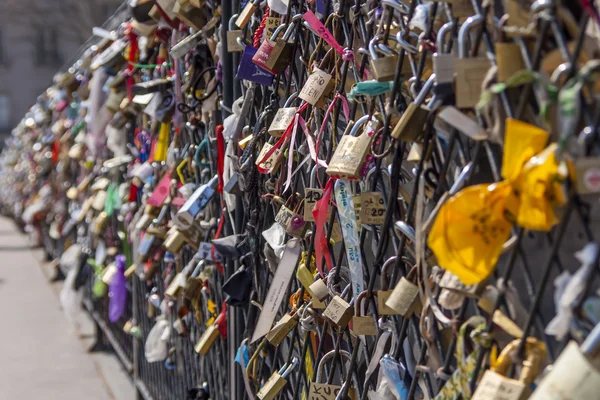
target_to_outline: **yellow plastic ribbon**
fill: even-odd
[[[468,187],[459,192],[441,207],[428,238],[428,245],[434,253],[440,266],[457,275],[464,284],[470,285],[479,283],[488,277],[493,270],[515,222],[526,229],[548,231],[559,221],[553,209],[565,203],[565,197],[561,188],[558,162],[554,156],[557,145],[553,144],[544,149],[548,138],[548,133],[537,127],[518,120],[508,119],[506,124],[505,143],[502,170],[503,181],[489,185],[484,184]]]
[[[154,160],[158,162],[162,162],[166,161],[170,131],[170,127],[171,127],[169,123],[162,123],[160,129],[158,139],[155,146]]]

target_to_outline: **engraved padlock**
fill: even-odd
[[[340,329],[344,330],[352,318],[354,310],[352,306],[341,297],[337,295],[332,298],[327,307],[323,313],[323,316],[330,320],[334,324]]]
[[[280,25],[275,31],[275,32],[271,38],[267,38],[261,43],[256,52],[252,58],[252,62],[262,68],[274,73],[268,66],[268,60],[271,56],[271,54],[276,45],[275,41],[280,32],[281,32],[285,29],[285,25]]]
[[[480,15],[476,15],[468,18],[460,27],[458,38],[458,45],[459,57],[456,61],[456,107],[461,108],[472,108],[478,103],[481,93],[482,84],[486,76],[491,65],[487,57],[479,57],[467,58],[467,39],[469,34],[472,29],[484,23],[484,18]]]
[[[341,361],[341,365],[344,367],[349,364],[351,357],[349,352],[341,349],[337,355],[335,350],[331,350],[324,355],[319,361],[315,378],[315,381],[310,382],[309,399],[330,400],[336,400],[342,391],[342,386],[337,385],[324,382],[324,368],[327,362],[332,360],[339,354],[340,357],[345,359],[346,362]],[[354,388],[347,388],[347,399],[356,400],[357,398],[356,392]],[[351,371],[345,371],[344,376],[351,373]],[[352,379],[347,380],[352,382]]]
[[[365,303],[368,297],[368,292],[366,289],[357,296],[354,304],[355,310],[352,319],[352,326],[351,331],[356,335],[369,335],[367,336],[377,335],[377,325],[374,315],[367,315],[366,310],[367,305]]]
[[[329,176],[342,179],[351,179],[355,180],[360,178],[363,165],[370,150],[372,138],[377,126],[378,120],[367,115],[360,118],[352,127],[349,133],[343,135],[333,155],[326,172]],[[363,130],[362,134],[356,138],[355,134],[362,128]]]
[[[335,63],[334,50],[330,49],[321,62],[318,67],[314,68],[305,83],[298,97],[303,100],[316,107],[321,108],[325,107],[325,99],[330,95],[334,88],[335,82],[332,75],[327,72],[327,66],[334,70]]]
[[[266,65],[267,69],[274,73],[279,73],[281,72],[290,65],[292,59],[293,49],[292,35],[296,26],[295,22],[290,24],[281,39],[277,39],[279,28],[286,26],[282,25],[275,30],[271,39],[275,44],[270,56],[267,60]]]
[[[370,62],[372,71],[375,78],[378,82],[384,82],[393,80],[397,71],[398,57],[394,52],[383,57],[379,57],[377,53],[376,42],[379,38],[375,37],[369,43],[368,48],[369,46]]]
[[[285,364],[279,371],[275,371],[267,381],[266,381],[257,394],[257,398],[261,400],[271,400],[275,399],[287,383],[287,378],[290,374],[296,367],[298,364],[298,360],[295,356],[290,364]]]

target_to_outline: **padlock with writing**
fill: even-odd
[[[276,44],[275,40],[280,32],[281,32],[285,29],[285,25],[280,25],[275,31],[272,37],[266,37],[260,45],[252,58],[252,62],[262,68],[274,74],[274,72],[268,65],[268,60],[271,56]]]
[[[286,233],[294,237],[303,238],[308,228],[308,224],[304,220],[304,219],[299,213],[300,207],[303,205],[301,200],[294,200],[300,196],[294,195],[287,200],[286,204],[282,205],[279,211],[275,217],[275,221],[285,228]],[[296,205],[294,209],[289,208],[296,201]]]
[[[323,316],[330,320],[334,324],[341,329],[345,329],[352,317],[354,312],[353,307],[340,296],[336,295],[331,300],[328,304],[324,312],[323,311]]]
[[[349,133],[343,135],[333,155],[326,172],[329,176],[342,179],[359,179],[366,157],[370,150],[374,130],[372,122],[378,122],[367,115],[360,118],[353,126]],[[356,138],[355,134],[363,127],[363,133]]]
[[[367,300],[368,291],[365,290],[359,294],[355,300],[354,308],[355,306],[354,315],[352,318],[352,326],[351,331],[356,335],[377,335],[377,326],[375,321],[374,316],[366,314],[366,307],[365,300]]]
[[[283,157],[283,152],[281,148],[276,149],[265,161],[261,162],[266,155],[273,146],[269,143],[265,143],[262,148],[256,160],[255,164],[264,169],[269,170],[272,172],[276,172],[280,165]]]
[[[335,82],[332,75],[326,71],[328,65],[333,65],[335,67],[334,50],[330,49],[325,56],[317,68],[314,68],[305,83],[298,97],[303,100],[316,107],[323,108],[325,105],[325,99],[330,95],[334,88]],[[330,67],[330,70],[334,68]]]
[[[503,349],[498,359],[491,369],[485,372],[474,393],[472,399],[477,400],[518,400],[529,396],[529,387],[540,372],[547,355],[545,344],[532,337],[527,337],[525,345],[525,359],[522,364],[520,374],[518,380],[512,379],[506,376],[511,365],[516,355],[521,339],[514,340]]]
[[[274,346],[278,346],[288,335],[296,326],[298,322],[298,313],[286,313],[271,329],[266,335],[266,339]]]
[[[270,378],[266,381],[257,394],[257,398],[261,400],[272,400],[276,398],[279,393],[280,393],[287,383],[287,378],[290,374],[296,367],[298,364],[298,360],[295,356],[290,364],[285,364],[280,370],[273,373]]]
[[[476,57],[468,58],[467,44],[470,31],[484,22],[484,18],[480,15],[476,15],[468,18],[460,27],[458,44],[459,48],[459,57],[456,61],[456,106],[459,108],[471,108],[475,106],[480,99],[482,84],[486,76],[491,65],[487,57]]]
[[[314,381],[310,383],[309,399],[328,400],[336,400],[342,390],[342,386],[328,383],[321,383],[324,379],[324,368],[327,362],[331,361],[337,355],[335,350],[331,350],[324,355],[319,361],[317,368],[317,372]],[[340,349],[339,354],[341,358],[347,361],[340,364],[347,365],[351,358],[349,352]],[[354,388],[349,388],[346,397],[352,400],[357,400],[357,395]],[[351,373],[351,371],[346,371],[346,374]]]
[[[271,39],[275,44],[270,56],[267,60],[266,65],[267,69],[274,73],[281,73],[286,67],[290,65],[293,51],[292,33],[294,32],[296,25],[291,23],[283,35],[282,39],[277,39],[277,37],[279,30],[275,31]],[[283,27],[284,25],[279,26]]]
[[[292,124],[295,118],[295,115],[298,109],[297,107],[283,107],[278,109],[275,115],[271,124],[268,129],[269,134],[275,137],[279,137],[286,131],[290,124]]]

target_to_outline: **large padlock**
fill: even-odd
[[[262,68],[274,73],[268,66],[267,62],[271,55],[276,45],[275,39],[278,35],[285,27],[285,25],[280,25],[275,31],[275,32],[271,38],[267,38],[261,43],[256,52],[252,58],[252,62]]]
[[[386,82],[394,79],[396,73],[398,61],[398,56],[393,52],[389,55],[379,58],[377,54],[376,43],[377,38],[373,38],[369,43],[370,62],[372,71],[375,78],[379,82]]]
[[[330,73],[326,72],[327,66],[333,71],[336,63],[335,60],[334,49],[330,49],[325,56],[317,68],[314,68],[305,83],[298,97],[316,107],[321,108],[325,107],[325,100],[332,92],[335,86],[335,81]]]
[[[336,356],[336,350],[331,350],[320,359],[317,368],[317,372],[315,377],[315,381],[311,382],[308,399],[333,400],[337,399],[340,394],[343,390],[342,386],[326,383],[321,383],[323,380],[323,372],[325,364],[331,360]],[[347,388],[347,398],[354,400],[358,398],[354,388]],[[352,359],[350,355],[346,350],[340,350],[338,354],[348,362]],[[351,374],[351,371],[346,371],[344,375]],[[341,365],[348,365],[344,362],[341,362]],[[352,382],[351,378],[349,381]]]
[[[281,39],[276,39],[279,32],[278,30],[275,31],[271,39],[272,41],[276,40],[275,45],[271,53],[271,55],[267,60],[266,65],[267,69],[274,73],[280,73],[290,64],[293,52],[293,43],[289,40],[292,38],[292,34],[296,25],[291,23]],[[279,26],[283,27],[284,25]]]
[[[352,127],[349,133],[343,135],[334,153],[327,169],[326,173],[332,177],[343,179],[359,179],[365,159],[370,150],[374,132],[377,127],[378,120],[367,115],[360,118]],[[364,128],[362,134],[357,137],[355,135],[360,128]]]
[[[459,48],[459,57],[456,61],[456,106],[459,108],[473,108],[479,101],[482,89],[482,84],[486,76],[491,65],[487,57],[479,57],[467,58],[467,40],[470,30],[484,23],[484,18],[480,15],[476,15],[468,18],[462,25],[459,31],[459,38],[458,42]]]

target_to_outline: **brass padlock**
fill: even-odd
[[[237,18],[235,22],[235,24],[238,28],[243,29],[248,23],[253,13],[256,11],[257,5],[255,1],[249,1],[244,8]]]
[[[288,335],[296,326],[298,321],[298,313],[287,313],[276,323],[266,336],[266,339],[274,346],[278,346]]]
[[[479,102],[482,89],[482,84],[486,76],[491,65],[487,57],[481,57],[467,58],[467,38],[471,30],[484,22],[484,18],[480,15],[476,15],[468,18],[463,24],[459,32],[459,38],[458,42],[459,50],[459,57],[456,61],[456,108],[472,108]]]
[[[188,0],[176,0],[175,4],[173,8],[173,13],[181,20],[187,25],[199,31],[205,27],[207,23],[206,12],[204,9],[196,7]]]
[[[205,331],[201,336],[196,344],[195,343],[194,349],[198,354],[202,355],[206,355],[217,339],[219,337],[220,333],[216,324],[211,324]]]
[[[339,328],[344,330],[353,316],[353,307],[340,296],[337,295],[332,298],[324,312],[323,311],[323,316],[327,318]]]
[[[360,118],[352,127],[349,134],[344,134],[333,155],[326,172],[331,177],[343,179],[359,179],[366,156],[370,151],[371,143],[376,126],[378,120],[367,115]],[[366,124],[361,135],[357,137],[354,136],[362,126]]]
[[[388,259],[384,264],[381,269],[381,289],[377,291],[378,315],[395,315],[399,314],[392,308],[386,304],[393,291],[388,289],[388,270],[396,263],[397,257],[395,256]]]
[[[319,278],[313,282],[309,287],[310,292],[315,296],[312,296],[318,300],[318,301],[323,302],[329,297],[329,291],[326,284],[325,283],[322,278]]]
[[[342,387],[338,385],[325,383],[320,383],[323,379],[323,372],[325,364],[336,356],[336,350],[331,350],[320,359],[317,368],[317,372],[315,377],[315,381],[310,383],[309,399],[330,400],[334,400],[338,398],[338,396],[342,390]],[[341,365],[347,365],[351,359],[350,354],[344,350],[340,350],[339,354],[341,358],[345,358],[347,362],[341,362]],[[357,395],[354,388],[349,388],[346,397],[352,400],[357,400]],[[346,371],[346,374],[351,374],[351,371]]]
[[[275,137],[280,137],[288,128],[294,121],[296,113],[298,109],[297,107],[283,107],[278,109],[268,129],[269,134]]]
[[[296,26],[297,25],[291,23],[281,39],[276,39],[279,32],[279,28],[286,26],[282,24],[274,33],[270,40],[274,41],[274,46],[269,57],[266,62],[266,69],[267,69],[276,74],[281,72],[290,65],[293,51],[293,42],[290,41],[292,33]]]
[[[243,51],[243,46],[237,40],[243,41],[243,31],[238,29],[234,29],[234,22],[237,18],[239,14],[234,14],[229,21],[229,28],[226,33],[226,37],[227,49],[228,52],[239,52]]]
[[[100,235],[104,229],[109,218],[107,213],[103,211],[95,218],[94,223],[94,234],[96,235]]]
[[[420,301],[418,297],[419,293],[419,287],[412,281],[412,277],[416,272],[416,267],[413,267],[406,277],[403,276],[385,302],[385,306],[395,311],[394,313],[407,317],[411,317],[414,311],[419,311],[420,307]]]
[[[291,202],[299,196],[293,195],[287,200],[286,204],[282,205],[279,211],[275,217],[275,221],[283,227],[289,235],[298,238],[303,238],[307,230],[309,225],[305,222],[303,217],[298,213],[299,209],[302,205],[302,201],[297,201],[296,207],[293,210],[289,208]]]
[[[257,394],[257,398],[261,400],[271,400],[275,399],[287,383],[287,379],[286,379],[298,364],[298,360],[295,356],[292,361],[289,365],[285,364],[280,370],[273,373],[270,378],[266,381]]]
[[[326,72],[316,67],[309,76],[298,97],[314,106],[317,106],[322,98],[328,95],[327,93],[329,84],[332,79],[332,76]]]
[[[395,76],[399,59],[395,53],[384,57],[378,58],[376,47],[376,42],[377,38],[373,38],[369,43],[370,62],[372,71],[375,78],[378,82],[385,82],[393,80]]]
[[[280,147],[274,151],[268,159],[261,163],[262,160],[273,146],[269,143],[265,143],[262,148],[260,153],[256,160],[255,164],[263,169],[272,170],[272,172],[276,172],[280,165],[283,157],[283,152]]]
[[[411,142],[416,141],[421,135],[425,124],[429,115],[430,111],[427,107],[421,105],[415,102],[411,102],[406,109],[390,134],[394,139]]]
[[[358,295],[355,301],[354,308],[355,306],[354,315],[352,318],[352,326],[351,331],[356,335],[377,335],[377,327],[376,322],[373,316],[365,315],[365,306],[364,302],[367,298],[368,292],[365,290]]]

